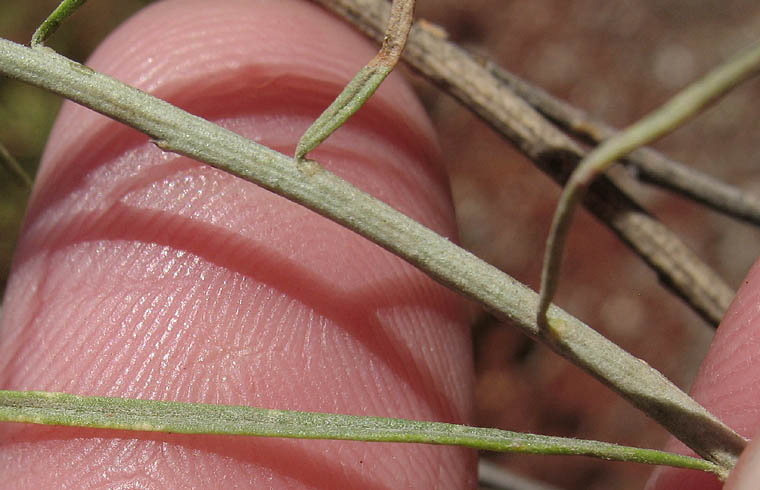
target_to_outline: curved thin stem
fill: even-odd
[[[563,186],[572,167],[587,154],[582,148],[513,92],[496,72],[495,64],[469,52],[447,39],[444,29],[419,19],[413,27],[402,58],[416,71],[482,119],[529,158],[537,167]],[[649,213],[615,183],[615,176],[602,176],[591,185],[584,205],[652,268],[663,284],[681,298],[711,325],[718,325],[735,295],[735,291],[666,226]],[[381,42],[390,7],[385,0],[313,0],[354,25],[377,42]]]
[[[30,191],[33,184],[33,180],[26,172],[21,165],[5,147],[5,146],[0,143],[0,166],[4,167],[24,188],[26,191]]]
[[[553,349],[612,388],[631,403],[652,417],[699,454],[730,471],[747,442],[649,365],[631,355],[577,319],[555,306],[549,312],[551,329],[539,328],[536,322],[537,295],[526,286],[429,229],[348,183],[311,160],[297,160],[270,149],[48,50],[29,48],[0,39],[0,73],[58,94],[124,123],[148,135],[160,147],[210,164],[286,197],[360,234],[414,265],[434,279],[465,296],[480,302],[501,320],[517,326],[529,335],[540,339]]]
[[[88,0],[63,0],[58,6],[43,22],[33,35],[31,42],[31,47],[41,47],[47,39],[59,28],[60,24]]]
[[[538,313],[538,324],[547,324],[546,313],[557,288],[565,240],[574,209],[585,194],[586,189],[593,179],[603,172],[619,158],[639,147],[647,144],[675,129],[742,82],[755,75],[760,67],[760,42],[739,53],[677,94],[659,108],[605,142],[590,153],[574,171],[563,191],[555,213],[546,249],[542,274]]]
[[[755,225],[760,225],[760,198],[735,186],[731,185],[701,171],[674,160],[651,148],[639,148],[622,158],[623,163],[633,168],[636,179],[671,190],[724,214]],[[577,108],[516,76],[499,66],[491,65],[489,71],[543,115],[570,134],[588,143],[597,145],[617,134],[618,130],[586,112]]]
[[[377,55],[364,67],[357,74],[331,104],[306,131],[297,144],[295,155],[295,159],[303,159],[307,153],[314,149],[343,124],[364,105],[394,68],[400,58],[412,25],[415,4],[415,0],[393,0],[390,16],[382,45]]]
[[[602,442],[522,433],[503,430],[471,427],[463,425],[402,419],[254,408],[256,407],[210,404],[169,402],[106,397],[82,396],[63,393],[23,391],[0,391],[0,421],[97,428],[190,434],[242,435],[247,436],[413,443],[442,444],[492,451],[547,455],[572,455],[591,456],[611,460],[673,466],[711,472],[725,480],[727,474],[720,466],[706,460],[655,450],[623,446]]]

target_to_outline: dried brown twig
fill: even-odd
[[[498,132],[508,139],[540,168],[560,184],[564,183],[572,170],[586,153],[579,145],[512,91],[502,79],[494,74],[492,65],[477,59],[455,44],[448,41],[442,29],[423,21],[417,21],[411,31],[403,57],[410,66],[458,100],[488,123]],[[643,209],[635,200],[618,187],[613,176],[606,176],[592,183],[583,205],[610,228],[655,270],[663,283],[684,300],[711,325],[718,324],[736,292],[662,223]],[[348,21],[376,41],[382,41],[384,27],[389,14],[389,4],[382,0],[314,0]]]

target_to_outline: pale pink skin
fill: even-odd
[[[0,388],[34,390],[411,418],[459,423],[470,423],[472,374],[471,350],[464,301],[401,260],[348,230],[261,188],[191,160],[162,152],[139,133],[68,102],[62,109],[45,154],[5,299],[0,350]],[[292,153],[301,133],[377,49],[364,38],[310,2],[293,0],[173,0],[149,6],[108,38],[87,64],[283,152]],[[476,486],[474,450],[442,446],[175,435],[7,424],[0,424],[0,475],[15,488],[470,488]],[[454,215],[431,124],[401,75],[393,74],[356,118],[311,155],[326,167],[453,240],[455,236]]]
[[[717,332],[690,393],[706,407],[746,438],[754,436],[760,427],[760,329],[760,259],[749,272]],[[681,470],[666,469],[655,472],[649,486],[649,490],[709,490],[722,488],[717,479],[703,473]],[[737,469],[731,476],[725,486],[725,490],[756,490],[760,483],[760,437],[744,453]],[[682,443],[670,442],[668,449],[686,452]]]

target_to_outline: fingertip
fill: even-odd
[[[745,450],[725,484],[724,490],[756,490],[760,481],[760,437],[755,437]]]
[[[4,385],[16,389],[47,389],[79,393],[238,404],[466,422],[469,416],[471,371],[469,339],[460,300],[405,263],[351,233],[248,183],[152,147],[144,136],[92,112],[67,103],[61,113],[48,146],[9,289],[10,308],[2,348]],[[89,65],[279,150],[291,152],[302,131],[360,66],[373,56],[374,47],[308,1],[175,1],[158,2],[126,24],[93,55]],[[89,454],[60,473],[66,481],[105,486],[111,477],[136,482],[162,478],[168,489],[181,478],[171,462],[181,461],[199,487],[212,485],[216,474],[230,475],[227,481],[252,486],[270,481],[317,486],[327,481],[339,486],[473,486],[474,452],[460,448],[290,441],[210,440],[70,431],[50,437],[48,429],[12,441],[3,447],[2,468],[22,474],[24,467],[10,461],[47,461],[52,466],[65,466],[69,454]],[[316,151],[324,165],[448,237],[456,235],[445,177],[438,166],[432,128],[408,86],[392,75],[357,116]],[[90,458],[98,459],[107,471],[76,476]],[[153,461],[148,475],[141,474],[143,461]],[[51,476],[38,474],[28,481],[50,481]]]
[[[760,405],[760,331],[760,307],[760,260],[750,269],[718,329],[700,369],[691,391],[693,397],[699,401],[740,434],[747,437],[756,432],[760,421],[757,417],[757,410]]]
[[[757,412],[760,405],[760,333],[760,259],[750,269],[718,329],[689,394],[742,436],[748,437],[760,428]],[[657,470],[647,486],[647,490],[681,489],[708,490],[717,489],[721,486],[717,479],[710,475],[669,468],[662,468]],[[686,452],[685,445],[671,439],[666,449],[671,451]]]

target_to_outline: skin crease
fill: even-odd
[[[86,109],[65,103],[44,156],[6,294],[0,336],[0,386],[4,389],[62,391],[81,394],[231,404],[469,423],[471,410],[472,358],[464,302],[410,266],[362,238],[276,195],[199,163],[160,151],[143,136]],[[291,155],[301,133],[375,51],[362,37],[309,2],[290,0],[207,1],[177,0],[152,4],[109,37],[88,62],[90,66]],[[0,424],[0,473],[15,488],[473,488],[475,484],[475,451],[441,446],[174,435]],[[422,109],[399,75],[393,74],[357,117],[310,155],[329,169],[453,240],[457,237],[446,179],[439,165],[433,131]]]

